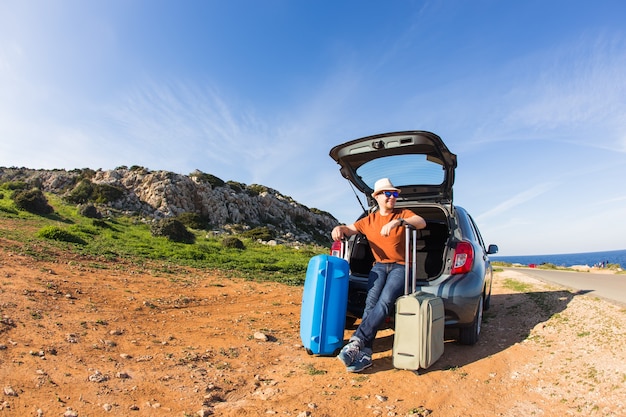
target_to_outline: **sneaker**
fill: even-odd
[[[354,361],[347,367],[347,371],[356,373],[361,371],[372,366],[372,353],[371,349],[366,348],[359,351]]]
[[[358,341],[354,340],[345,345],[341,350],[337,356],[337,357],[346,367],[352,364],[358,354],[360,350],[360,344]]]

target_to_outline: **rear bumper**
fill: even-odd
[[[418,282],[417,290],[437,295],[443,299],[445,312],[445,326],[450,327],[462,327],[471,325],[474,320],[479,300],[484,288],[484,280],[477,274],[470,273],[459,275],[448,275],[429,282]],[[348,308],[347,315],[356,318],[362,317],[367,291],[367,277],[350,275],[348,298]]]

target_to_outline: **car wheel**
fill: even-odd
[[[490,306],[491,296],[491,294],[488,294],[485,299],[483,309],[485,311],[489,310]]]
[[[463,327],[459,329],[459,343],[463,345],[473,345],[477,343],[480,335],[482,321],[483,311],[483,297],[481,294],[478,304],[477,311],[472,324],[467,327]]]

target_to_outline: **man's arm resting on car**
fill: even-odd
[[[352,223],[351,225],[339,225],[333,228],[331,235],[333,240],[337,241],[349,237],[359,232]]]

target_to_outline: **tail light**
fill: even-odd
[[[340,241],[333,241],[332,245],[331,246],[330,254],[331,256],[342,257],[342,242]]]
[[[471,271],[474,260],[474,252],[473,247],[468,241],[462,241],[457,244],[453,261],[453,266],[450,274],[460,274],[467,273]]]

